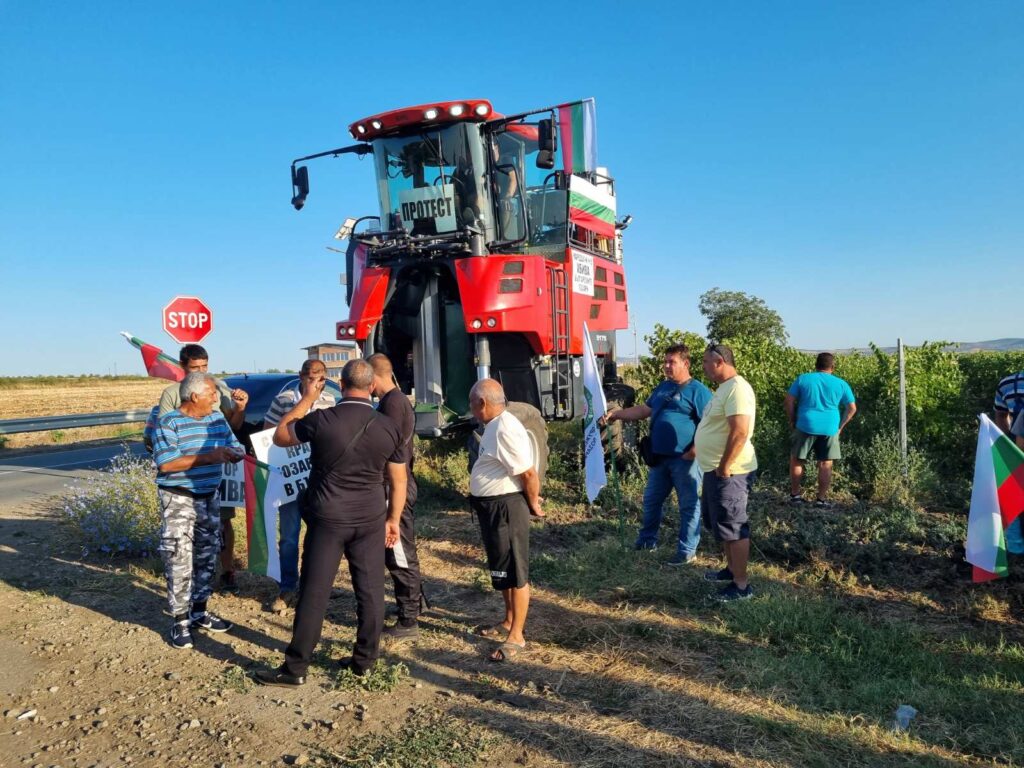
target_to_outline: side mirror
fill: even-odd
[[[303,166],[297,168],[292,166],[291,172],[292,176],[293,195],[291,203],[296,210],[302,209],[309,192],[308,171],[307,167]]]
[[[557,140],[553,121],[550,117],[539,121],[538,126],[538,141],[539,149],[535,165],[539,168],[549,170],[554,168],[555,164],[554,154],[557,149]]]

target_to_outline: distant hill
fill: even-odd
[[[988,351],[1000,352],[1019,351],[1024,351],[1024,338],[1004,338],[994,340],[971,342],[958,342],[946,348],[955,349],[965,353]],[[858,352],[863,353],[870,353],[871,349],[867,347],[836,350],[836,352],[842,354]],[[879,347],[884,353],[896,353],[896,346]],[[805,350],[811,352],[818,350]]]

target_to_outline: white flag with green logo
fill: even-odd
[[[600,491],[607,483],[603,450],[598,421],[608,410],[587,325],[583,323],[584,343],[583,378],[585,409],[583,417],[584,450],[585,456],[585,481],[587,498],[591,504]]]

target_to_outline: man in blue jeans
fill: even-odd
[[[695,557],[700,535],[700,520],[698,490],[702,474],[694,459],[695,455],[693,445],[696,428],[712,395],[706,386],[692,377],[690,371],[690,352],[685,343],[669,347],[664,354],[664,380],[643,404],[613,411],[606,415],[606,422],[651,419],[650,434],[656,465],[650,468],[643,500],[643,522],[634,548],[638,550],[656,549],[658,532],[662,520],[664,503],[674,488],[676,493],[680,519],[680,528],[676,552],[668,565],[683,565]]]
[[[299,576],[298,550],[301,521],[300,501],[296,500],[281,505],[278,509],[279,521],[279,559],[281,571],[280,594],[271,605],[269,610],[280,613],[296,605]],[[326,379],[326,367],[320,360],[307,359],[300,369],[298,391],[290,387],[276,397],[265,416],[264,429],[276,427],[284,415],[290,411],[309,390],[322,387]],[[332,407],[337,404],[334,397],[325,387],[313,404],[311,411]]]

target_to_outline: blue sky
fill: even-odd
[[[702,332],[696,297],[713,286],[756,294],[781,313],[797,347],[826,348],[942,339],[967,341],[1022,335],[1020,273],[1024,229],[1024,7],[1014,2],[579,4],[390,3],[386,5],[246,3],[42,3],[0,2],[0,323],[4,336],[0,375],[142,372],[140,357],[116,333],[126,329],[173,352],[177,347],[160,329],[160,310],[176,294],[198,294],[215,310],[215,330],[206,340],[214,370],[297,367],[303,346],[331,339],[335,322],[348,316],[339,279],[341,257],[324,249],[343,217],[377,212],[369,162],[349,157],[311,165],[312,196],[301,214],[289,207],[291,158],[349,143],[347,123],[378,111],[436,100],[485,97],[506,114],[593,95],[597,101],[599,158],[617,179],[619,212],[635,215],[625,243],[631,307],[641,337],[656,324]],[[620,354],[632,354],[632,333],[620,334]]]

